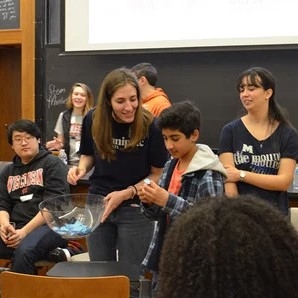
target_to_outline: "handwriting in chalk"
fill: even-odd
[[[1,17],[3,21],[8,21],[12,20],[16,18],[16,14],[17,14],[14,2],[13,0],[0,0],[0,19]]]
[[[67,99],[65,95],[66,91],[66,89],[64,88],[57,88],[54,84],[50,84],[48,90],[49,92],[46,99],[47,103],[48,109],[52,106],[63,105],[65,104]]]

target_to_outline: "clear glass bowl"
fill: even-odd
[[[46,199],[39,204],[39,208],[48,226],[55,232],[62,236],[63,238],[68,239],[82,238],[87,236],[93,232],[97,228],[100,223],[104,208],[103,196],[93,194],[81,193],[77,193],[75,194],[58,195]]]

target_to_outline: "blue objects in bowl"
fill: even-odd
[[[60,195],[48,198],[39,204],[39,208],[48,226],[62,237],[66,239],[72,239],[86,237],[96,229],[100,223],[101,218],[104,210],[104,205],[103,196],[93,194],[81,193],[73,194]]]

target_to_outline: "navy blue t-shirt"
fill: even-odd
[[[133,185],[145,178],[150,174],[151,166],[159,168],[163,167],[168,158],[168,155],[161,132],[156,125],[156,120],[153,121],[149,128],[148,136],[141,141],[135,150],[131,151],[122,151],[129,139],[129,134],[130,124],[123,123],[119,123],[114,120],[112,124],[113,136],[113,143],[116,150],[116,159],[110,161],[101,159],[97,152],[96,146],[93,140],[91,130],[93,109],[86,116],[83,121],[81,137],[80,154],[92,156],[95,158],[94,171],[90,178],[90,192],[103,195],[104,196],[113,191],[122,190],[131,185]]]
[[[236,169],[262,174],[277,175],[281,158],[290,158],[298,161],[298,137],[296,132],[291,128],[283,124],[280,124],[271,136],[261,142],[252,136],[243,123],[241,119],[237,119],[224,126],[221,132],[220,139],[219,154],[227,152],[232,152],[234,157],[234,161]],[[266,190],[244,182],[239,181],[237,184],[239,194],[246,194],[253,193],[275,205],[286,214],[288,213],[288,203],[287,192]]]

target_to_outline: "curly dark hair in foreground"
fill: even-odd
[[[222,198],[209,198],[203,199],[195,206],[180,216],[170,229],[167,235],[162,252],[158,285],[158,298],[192,298],[196,297],[241,298],[245,297],[249,298],[298,297],[298,235],[287,218],[271,205],[252,196],[241,195],[234,199]]]

